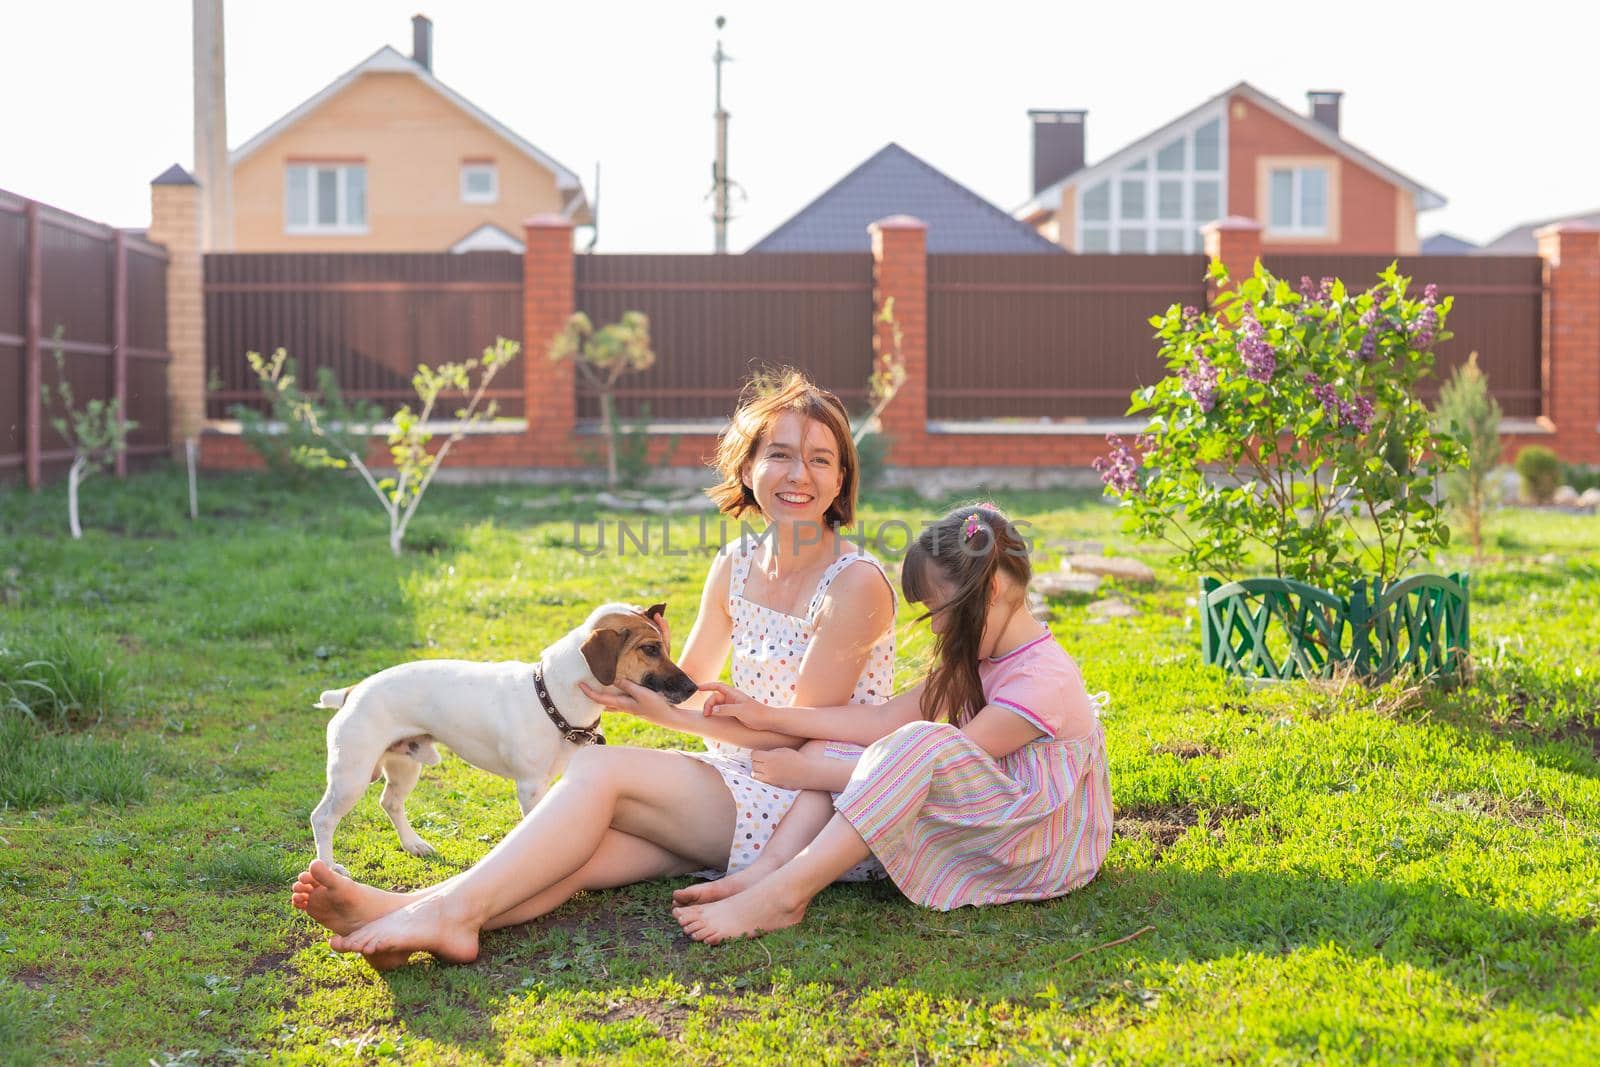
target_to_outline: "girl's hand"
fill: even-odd
[[[738,689],[720,682],[702,683],[698,688],[708,694],[702,707],[702,713],[707,716],[735,718],[746,727],[755,730],[777,730],[778,710],[755,700]]]
[[[778,748],[769,750],[754,750],[751,756],[753,776],[759,781],[786,789],[807,789],[816,788],[815,766],[811,757],[794,748]]]
[[[672,718],[676,709],[658,693],[625,679],[619,679],[612,688],[596,688],[580,681],[580,687],[586,696],[610,709],[634,715],[649,722],[664,725]]]

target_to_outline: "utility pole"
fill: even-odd
[[[713,200],[714,251],[721,254],[727,252],[727,226],[730,219],[729,208],[730,181],[728,175],[728,126],[729,114],[722,106],[722,65],[732,59],[723,50],[720,32],[727,21],[720,15],[714,20],[719,33],[713,58],[715,73],[715,123],[716,133],[712,196]]]

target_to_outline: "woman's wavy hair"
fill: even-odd
[[[925,619],[940,611],[950,612],[949,625],[935,638],[934,661],[919,703],[922,717],[930,721],[941,717],[960,727],[980,711],[985,703],[977,664],[995,575],[1005,573],[1024,591],[1032,575],[1028,545],[1011,522],[991,503],[958,508],[927,528],[910,545],[902,564],[902,588],[906,599],[926,605]],[[955,590],[943,603],[931,580],[935,571]]]
[[[744,482],[744,472],[754,458],[761,440],[784,413],[793,412],[825,425],[835,438],[841,469],[841,485],[837,496],[825,513],[825,521],[833,530],[853,522],[858,500],[860,464],[847,411],[837,395],[818,386],[799,371],[789,368],[775,374],[767,373],[755,375],[745,385],[730,423],[720,436],[712,464],[723,480],[705,491],[721,512],[737,519],[749,510],[760,510],[754,495]]]

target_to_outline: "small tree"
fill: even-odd
[[[648,316],[636,311],[624,312],[621,320],[596,330],[587,315],[581,311],[572,315],[564,329],[550,343],[547,356],[554,361],[572,358],[583,381],[599,394],[603,431],[607,444],[607,467],[608,485],[617,486],[619,479],[617,450],[619,429],[616,418],[614,390],[619,379],[626,373],[642,371],[653,365],[655,358],[650,341]]]
[[[1435,414],[1439,431],[1453,435],[1464,451],[1464,466],[1446,472],[1443,482],[1446,497],[1463,516],[1475,557],[1482,554],[1482,517],[1486,508],[1495,502],[1497,486],[1491,475],[1501,456],[1499,430],[1502,414],[1500,406],[1489,392],[1486,377],[1478,366],[1477,353],[1473,352],[1466,363],[1455,371],[1442,388]]]
[[[868,381],[868,394],[873,406],[854,430],[854,441],[859,447],[867,435],[879,429],[878,420],[904,383],[906,376],[903,354],[903,331],[894,316],[893,309],[893,297],[885,300],[883,308],[875,321],[887,329],[888,343],[881,345]]]
[[[67,376],[63,351],[59,343],[61,331],[57,329],[54,357],[57,368],[57,383],[54,399],[48,385],[42,389],[44,406],[48,409],[59,403],[60,413],[51,418],[51,425],[67,442],[73,451],[74,457],[68,476],[69,528],[73,539],[81,539],[82,533],[79,516],[79,488],[82,482],[125,452],[128,432],[138,424],[124,419],[119,399],[91,399],[80,409],[77,405]]]
[[[292,423],[302,429],[309,443],[295,446],[295,462],[314,467],[355,468],[378,500],[389,519],[389,544],[393,555],[400,556],[404,534],[427,489],[454,443],[464,437],[469,425],[495,417],[497,403],[482,401],[493,378],[520,350],[519,343],[498,337],[494,345],[484,350],[481,358],[432,367],[420,364],[412,379],[421,407],[415,413],[408,403],[393,413],[387,438],[396,476],[377,478],[365,462],[366,440],[372,427],[330,422],[327,407],[298,388],[293,367],[282,348],[269,360],[252,351],[247,357],[275,411],[284,412]],[[434,452],[429,451],[435,436],[428,427],[436,406],[446,392],[466,394],[466,406],[457,409],[451,430]]]

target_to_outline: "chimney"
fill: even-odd
[[[227,145],[223,0],[193,0],[193,50],[194,176],[201,189],[201,249],[208,251],[229,251],[233,244],[233,226],[231,170]]]
[[[1339,134],[1340,124],[1340,103],[1343,93],[1339,91],[1314,90],[1307,93],[1310,116],[1317,122],[1325,126],[1335,134]]]
[[[1085,140],[1084,131],[1086,110],[1064,110],[1030,109],[1028,114],[1033,124],[1033,192],[1037,193],[1081,169],[1085,163]]]
[[[430,19],[423,15],[413,15],[413,60],[427,70],[432,71],[432,24]]]

